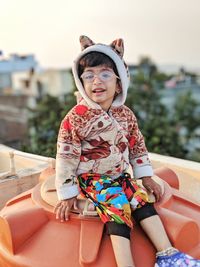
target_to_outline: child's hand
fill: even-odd
[[[63,200],[57,203],[56,207],[54,209],[54,213],[56,213],[56,219],[60,219],[61,222],[68,221],[69,219],[69,214],[72,207],[75,209],[77,209],[77,199],[75,196],[74,198],[70,198],[70,199]]]
[[[143,177],[142,179],[142,183],[143,185],[147,190],[155,195],[156,201],[159,201],[161,199],[162,195],[162,191],[161,186],[157,183],[150,177]]]

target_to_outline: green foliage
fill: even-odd
[[[169,155],[177,157],[184,157],[185,151],[182,145],[176,126],[168,117],[168,111],[162,103],[161,105],[160,97],[156,89],[152,87],[150,82],[148,83],[138,84],[136,83],[132,83],[129,89],[128,95],[126,103],[134,112],[138,120],[139,127],[144,135],[146,144],[149,151],[152,152],[165,155]]]
[[[30,129],[29,136],[29,144],[26,144],[23,149],[24,150],[31,153],[42,155],[50,157],[55,157],[56,153],[56,148],[57,136],[60,124],[65,115],[76,103],[73,93],[66,95],[62,101],[55,97],[48,95],[44,96],[37,104],[36,108],[30,110],[29,129]]]
[[[164,73],[160,72],[155,64],[150,57],[146,56],[142,56],[139,58],[138,69],[138,73],[133,79],[135,84],[142,84],[145,82],[149,82],[150,80],[154,88],[158,88],[156,87],[162,88],[164,84],[164,82],[168,80],[170,77],[170,76]]]
[[[182,141],[187,148],[188,146],[188,151],[185,157],[185,158],[196,161],[200,162],[200,147],[197,147],[197,144],[200,145],[200,110],[199,108],[200,104],[197,100],[192,97],[191,90],[186,93],[178,96],[175,103],[174,110],[173,119],[176,124],[177,128],[181,130],[182,129],[184,130],[182,134],[181,135]],[[190,149],[190,148],[195,146],[196,143],[196,149],[194,151]]]
[[[187,159],[190,160],[200,162],[200,148],[197,148],[197,149],[189,153],[188,152]],[[200,136],[199,139],[200,141]]]
[[[170,76],[163,73],[159,72],[154,62],[149,57],[145,56],[140,58],[138,66],[138,73],[132,78],[131,85],[129,89],[126,103],[135,113],[138,119],[138,123],[141,130],[146,139],[146,144],[149,151],[161,154],[199,161],[200,158],[198,148],[195,150],[190,148],[200,140],[199,128],[200,122],[200,114],[199,103],[192,97],[191,92],[177,96],[173,110],[168,110],[161,102],[159,91],[160,89],[164,88],[164,82],[170,78]],[[196,75],[190,73],[190,78],[191,76],[195,82]],[[189,74],[182,69],[181,74]],[[174,92],[174,97],[176,97],[176,92]]]
[[[160,154],[200,161],[200,152],[197,148],[195,151],[188,149],[194,138],[200,139],[198,128],[200,124],[200,115],[199,104],[196,100],[192,98],[191,93],[184,94],[178,97],[174,106],[174,110],[168,110],[161,102],[159,90],[164,82],[169,76],[159,72],[155,64],[147,56],[140,59],[138,67],[138,74],[133,77],[128,93],[126,104],[133,110],[137,117],[139,126],[145,138],[146,144],[149,151]],[[29,142],[23,149],[29,152],[47,156],[55,157],[57,137],[60,123],[66,114],[76,103],[73,91],[71,94],[66,95],[64,99],[60,100],[58,98],[47,95],[39,102],[34,110],[31,110],[31,116],[29,122],[30,133]],[[181,131],[185,133],[183,135]]]
[[[187,139],[189,140],[192,136],[194,131],[200,124],[200,112],[197,108],[199,107],[199,103],[192,97],[191,91],[188,91],[186,94],[178,96],[175,105],[174,119],[176,120],[179,127],[185,127],[187,130]]]

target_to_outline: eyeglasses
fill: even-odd
[[[120,79],[114,72],[107,70],[105,70],[98,73],[99,74],[94,74],[94,73],[90,71],[82,72],[84,73],[80,76],[84,82],[91,83],[94,81],[95,77],[98,77],[102,82],[106,82],[111,80],[111,79],[115,77],[119,79]]]

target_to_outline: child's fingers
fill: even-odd
[[[159,201],[161,199],[162,195],[162,189],[160,185],[152,179],[148,177],[145,179],[144,177],[143,184],[144,186],[147,190],[155,195],[156,201]]]
[[[64,207],[62,206],[60,206],[57,211],[56,216],[56,218],[60,220],[62,223],[64,220]]]
[[[66,205],[65,205],[60,208],[60,212],[59,217],[61,222],[63,222],[69,220],[69,218],[70,208]]]
[[[54,213],[56,213],[56,219],[60,219],[61,223],[62,222],[69,220],[69,214],[72,206],[73,206],[77,208],[77,200],[74,198],[70,199],[61,201],[56,205],[54,209]]]
[[[160,186],[158,185],[159,186],[155,186],[153,190],[153,194],[155,195],[156,199],[156,201],[159,201],[161,199],[162,195],[162,191]]]
[[[58,202],[54,208],[53,212],[56,213],[58,209],[61,205],[61,202]]]
[[[65,221],[68,221],[69,219],[70,208],[68,207],[65,208],[64,217]]]
[[[160,196],[158,192],[154,191],[153,193],[155,196],[157,202],[160,200]]]
[[[63,202],[59,202],[56,206],[54,210],[54,211],[56,214],[56,219],[60,219],[60,220],[62,223],[65,219],[65,211],[67,207],[67,202],[65,205]]]
[[[77,199],[75,199],[73,205],[74,209],[77,210],[78,208],[78,203]]]

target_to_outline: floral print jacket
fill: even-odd
[[[79,104],[74,107],[65,117],[62,121],[58,135],[56,165],[56,187],[59,200],[68,199],[79,194],[78,186],[76,182],[77,175],[90,172],[102,174],[106,174],[115,179],[122,173],[127,170],[131,163],[133,170],[134,178],[138,179],[145,176],[152,176],[153,172],[143,137],[138,127],[136,117],[130,109],[124,105],[117,107],[112,106],[107,113],[102,109],[97,109],[90,107],[84,99]]]

